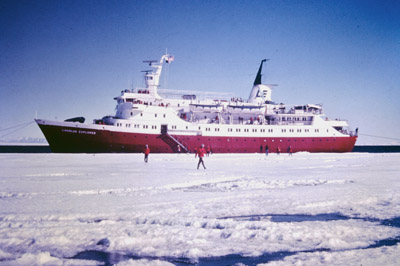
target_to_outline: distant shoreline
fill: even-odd
[[[0,153],[52,153],[49,145],[38,145],[33,144],[31,145],[0,145]],[[367,153],[400,153],[400,145],[356,145],[352,152]]]

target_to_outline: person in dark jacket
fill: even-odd
[[[199,161],[197,167],[198,170],[200,165],[201,164],[202,164],[205,170],[206,168],[204,164],[203,158],[206,153],[205,149],[204,148],[204,144],[202,144],[201,147],[198,148],[195,156],[196,157],[198,156],[199,157]]]
[[[148,157],[150,153],[150,149],[148,145],[146,143],[144,151],[144,162],[148,163],[146,162],[148,162]]]
[[[289,156],[292,156],[292,151],[293,153],[292,148],[290,145],[287,149],[287,150],[289,154]]]

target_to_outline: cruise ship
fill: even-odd
[[[198,93],[187,91],[161,89],[159,85],[163,67],[173,61],[174,57],[165,53],[160,60],[149,60],[143,61],[152,69],[143,71],[145,83],[145,87],[122,91],[120,95],[114,98],[117,105],[115,114],[96,119],[90,124],[85,122],[83,117],[70,118],[64,121],[53,121],[42,119],[35,120],[49,143],[52,152],[61,153],[141,153],[147,143],[153,153],[192,153],[202,144],[214,153],[266,153],[307,152],[351,152],[357,139],[357,129],[351,132],[347,121],[339,119],[327,119],[320,104],[306,104],[290,106],[272,101],[272,85],[262,84],[262,69],[266,59],[262,60],[248,98],[244,99],[216,93]]]

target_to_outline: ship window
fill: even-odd
[[[201,130],[201,127],[199,125],[198,129]]]
[[[143,116],[143,113],[140,113],[140,116]]]
[[[157,114],[155,114],[155,117],[157,117]]]
[[[133,112],[131,112],[131,116],[133,116]]]
[[[163,114],[163,117],[166,118],[166,114]]]
[[[301,129],[297,129],[297,132],[301,132]]]
[[[319,129],[315,129],[315,132],[319,132]]]
[[[286,132],[286,129],[283,129],[280,131],[285,132]]]

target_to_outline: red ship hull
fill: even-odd
[[[152,153],[171,153],[178,152],[177,145],[169,143],[165,139],[162,134],[149,134],[133,133],[104,130],[71,127],[43,124],[39,124],[40,127],[50,145],[52,152],[61,153],[139,153],[143,152],[145,144],[149,145]],[[191,152],[201,145],[210,146],[213,153],[264,153],[267,145],[270,153],[275,153],[279,148],[282,153],[286,153],[289,145],[293,152],[351,152],[357,139],[357,136],[334,137],[234,137],[220,136],[216,137],[202,136],[171,135],[181,143]]]

